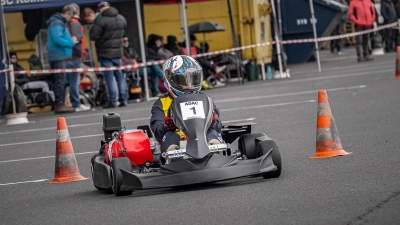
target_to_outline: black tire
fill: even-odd
[[[238,147],[242,155],[244,155],[248,158],[246,159],[254,159],[258,157],[257,150],[255,142],[255,139],[259,137],[267,135],[264,133],[252,133],[250,134],[245,134],[240,137],[238,141]]]
[[[131,195],[133,191],[134,190],[126,190],[122,191],[121,188],[123,181],[122,173],[121,173],[120,169],[123,169],[128,171],[132,171],[132,168],[131,163],[129,159],[125,157],[120,157],[122,158],[118,158],[112,159],[111,163],[111,167],[110,171],[111,173],[112,189],[115,196]]]
[[[266,153],[271,149],[272,149],[272,160],[275,165],[277,168],[277,170],[269,172],[262,173],[263,178],[265,179],[276,178],[280,176],[281,175],[282,167],[281,155],[280,154],[279,149],[275,141],[275,140],[268,138],[268,140],[260,141],[257,146],[257,148],[258,152],[262,155]]]
[[[100,154],[96,153],[96,154],[92,156],[91,161],[91,173],[93,184],[96,189],[100,191],[108,191],[112,189],[106,188],[102,188],[95,185],[94,170],[94,162],[96,157],[100,156]]]

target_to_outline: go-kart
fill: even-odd
[[[176,125],[186,136],[186,141],[181,141],[180,149],[172,150],[162,153],[160,145],[156,140],[148,126],[140,126],[133,130],[127,130],[121,126],[121,119],[117,113],[110,113],[103,115],[103,124],[104,138],[101,142],[100,151],[92,157],[91,162],[92,179],[95,187],[99,190],[112,190],[116,196],[131,194],[136,189],[158,188],[180,186],[219,181],[260,174],[265,178],[275,178],[280,176],[282,168],[280,152],[275,141],[262,133],[251,133],[251,124],[231,125],[223,125],[222,136],[226,143],[208,145],[206,138],[206,132],[211,124],[214,108],[213,101],[208,96],[201,94],[190,94],[175,98],[171,105],[172,118]],[[233,142],[237,145],[235,149]]]

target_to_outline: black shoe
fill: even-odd
[[[121,102],[119,105],[119,107],[122,107],[127,106],[128,103],[126,102]]]
[[[363,61],[363,58],[359,56],[358,58],[357,56],[357,61],[359,62]]]
[[[109,108],[115,108],[118,106],[115,104],[107,103],[103,105],[103,107],[104,109]]]
[[[369,55],[368,55],[363,58],[367,61],[375,60],[373,59],[375,58],[373,58]]]

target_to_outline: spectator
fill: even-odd
[[[167,44],[164,46],[175,55],[183,55],[183,52],[176,37],[171,35],[167,36]]]
[[[174,54],[164,46],[164,40],[162,36],[160,36],[161,46],[159,48],[157,52],[158,56],[162,59],[168,59],[174,56]]]
[[[83,12],[82,13],[81,17],[85,22],[89,24],[93,24],[95,21],[101,17],[101,15],[100,13],[96,13],[90,8],[84,8]]]
[[[40,90],[37,92],[47,92],[51,95],[52,101],[54,101],[54,92],[50,91],[49,84],[45,81],[31,81],[26,74],[16,74],[15,77],[15,81],[24,91],[29,90]],[[14,71],[24,71],[24,69],[18,62],[18,57],[16,52],[14,51],[10,51],[12,52],[9,52],[10,63],[13,65]]]
[[[384,19],[381,13],[381,1],[379,0],[375,0],[374,3],[374,5],[376,13],[376,21],[375,21],[377,24],[379,26],[384,24]]]
[[[345,54],[342,52],[341,51],[341,38],[337,39],[331,40],[330,45],[330,49],[332,54],[341,55]],[[341,28],[343,24],[341,21],[335,28],[331,34],[333,36],[340,35],[341,33]]]
[[[127,23],[124,17],[118,13],[117,9],[111,6],[106,2],[102,2],[98,6],[101,17],[95,20],[93,26],[90,31],[90,37],[95,43],[98,59],[102,67],[121,66],[123,53],[122,48],[122,40],[127,28]],[[108,102],[102,108],[112,108],[117,107],[117,101],[116,86],[114,82],[114,76],[116,78],[119,94],[118,100],[120,107],[128,105],[127,104],[126,82],[121,70],[116,70],[112,71],[103,71],[108,91]]]
[[[83,57],[85,48],[83,41],[84,34],[84,30],[79,21],[80,9],[78,5],[74,3],[70,4],[75,8],[76,12],[75,14],[69,23],[69,29],[70,35],[76,37],[77,41],[75,45],[72,50],[72,58],[67,61],[67,68],[81,68],[81,61]],[[75,111],[86,111],[90,110],[90,107],[83,104],[81,104],[79,96],[80,84],[80,76],[78,72],[72,72],[68,74],[69,84],[70,100],[73,108],[75,108]]]
[[[226,86],[212,75],[214,74],[212,73],[217,74],[221,72],[226,69],[226,66],[216,67],[203,57],[199,57],[201,58],[197,58],[197,60],[201,65],[203,68],[203,76],[204,74],[203,87],[204,89],[211,88],[209,84],[205,81],[210,79],[211,78],[212,78],[216,81],[214,87]],[[190,35],[191,55],[196,55],[202,53],[201,49],[200,48],[196,46],[196,43],[197,39],[195,35],[191,34]],[[187,52],[185,47],[181,48],[186,56]],[[185,46],[185,43],[182,44]]]
[[[390,0],[382,0],[381,5],[381,13],[384,19],[384,24],[388,24],[393,23],[397,21],[397,17],[395,8],[393,2]],[[386,29],[385,30],[385,48],[386,52],[390,52],[395,50],[395,32],[396,30],[392,28],[388,28]]]
[[[47,21],[48,31],[47,43],[48,47],[48,58],[50,65],[52,69],[66,69],[66,60],[72,57],[72,47],[77,43],[76,37],[71,37],[69,33],[67,24],[72,18],[76,11],[74,7],[70,5],[68,5],[63,8],[61,13],[56,13]],[[55,104],[54,113],[60,113],[75,112],[74,108],[65,106],[65,89],[67,81],[67,75],[64,73],[56,73],[55,76]]]
[[[158,97],[162,95],[158,87],[158,79],[164,80],[163,79],[163,74],[161,69],[159,65],[152,65],[146,67],[147,74],[151,77],[151,88],[152,96],[154,97]],[[142,62],[141,58],[135,49],[134,49],[130,46],[128,37],[124,37],[123,41],[124,59],[125,63],[129,64],[133,64],[140,63]],[[143,74],[144,67],[140,67],[138,71],[140,76],[144,78],[144,72]],[[147,62],[155,61],[153,59],[147,59]]]
[[[355,28],[356,32],[366,30],[372,28],[374,22],[376,17],[375,10],[370,0],[354,0],[350,2],[348,11],[349,17],[351,21],[355,24]],[[360,62],[364,60],[368,61],[369,60],[373,60],[369,53],[369,47],[368,43],[369,39],[369,33],[365,34],[356,36],[356,45],[357,43],[356,49],[358,58],[356,59]],[[363,53],[363,58],[362,56]]]
[[[150,34],[148,37],[147,46],[148,56],[147,54],[148,59],[157,60],[162,60],[162,58],[159,54],[158,56],[158,50],[161,48],[162,44],[162,37],[158,35],[154,34]]]

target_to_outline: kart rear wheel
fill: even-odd
[[[255,142],[255,139],[262,136],[266,136],[266,134],[264,133],[253,133],[249,134],[245,134],[240,137],[238,141],[238,147],[242,155],[244,155],[248,158],[246,159],[254,159],[258,157],[257,150]]]
[[[257,143],[257,151],[259,152],[260,156],[266,153],[270,150],[272,149],[272,159],[273,163],[277,168],[277,170],[262,173],[263,178],[265,179],[276,178],[280,176],[282,168],[281,156],[279,150],[279,149],[274,139],[267,138]]]
[[[91,174],[93,183],[95,188],[100,191],[108,191],[112,189],[99,187],[96,185],[95,186],[94,170],[94,162],[96,157],[100,156],[100,154],[96,153],[96,154],[92,156],[91,161]]]
[[[121,190],[121,188],[123,181],[122,173],[121,173],[120,169],[123,169],[127,171],[132,171],[132,167],[131,163],[129,159],[125,157],[120,157],[122,158],[117,158],[113,159],[112,158],[110,171],[111,173],[112,189],[114,194],[117,196],[129,195],[132,194],[133,190]]]

